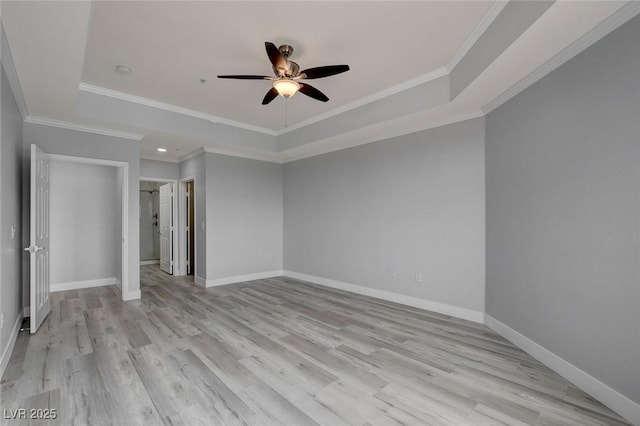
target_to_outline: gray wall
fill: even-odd
[[[207,264],[206,260],[207,246],[207,240],[206,236],[207,230],[206,215],[207,203],[205,195],[206,191],[205,166],[205,152],[197,156],[181,162],[179,166],[179,175],[180,179],[193,178],[195,181],[195,227],[194,231],[196,240],[195,245],[196,257],[195,259],[196,265],[195,277],[205,280],[207,276]]]
[[[127,186],[128,192],[128,230],[125,234],[128,251],[128,271],[129,289],[124,289],[125,297],[132,297],[139,289],[139,164],[139,142],[135,141],[90,133],[25,123],[23,128],[24,142],[24,158],[27,165],[24,169],[24,193],[28,195],[28,174],[29,148],[30,144],[35,143],[47,153],[117,161],[128,163],[129,173]],[[23,260],[23,277],[28,277],[28,256],[24,255]],[[28,226],[24,225],[23,240],[28,242]],[[26,285],[23,300],[28,301],[28,289]],[[25,210],[28,215],[28,201]]]
[[[177,180],[179,175],[179,164],[170,162],[152,160],[144,159],[140,159],[140,176],[143,177],[160,179]]]
[[[120,263],[116,261],[121,255],[121,234],[115,232],[121,212],[114,207],[118,204],[116,167],[82,164],[57,161],[50,161],[50,192],[51,196],[50,215],[50,266],[50,281],[51,285],[117,277],[116,268]]]
[[[2,255],[0,259],[0,308],[5,320],[4,326],[0,331],[0,353],[1,355],[9,343],[9,339],[14,325],[22,311],[22,284],[20,262],[22,255],[21,228],[21,195],[22,165],[21,161],[22,149],[22,120],[13,94],[11,90],[3,67],[1,67],[1,77],[0,95],[1,99],[0,112],[1,119],[0,130],[0,248]],[[15,239],[12,239],[10,230],[12,225],[16,227]]]
[[[207,279],[211,279],[278,270],[282,270],[283,258],[283,177],[281,164],[227,156],[209,153],[205,153],[206,159],[206,175],[207,261]]]
[[[485,228],[484,181],[484,119],[476,119],[285,164],[284,172],[284,267],[288,270],[434,301],[478,311],[484,311],[484,232]],[[423,273],[423,283],[415,283],[415,272]],[[395,280],[390,273],[392,268],[398,272]]]
[[[640,230],[640,57],[640,18],[635,18],[490,114],[486,122],[487,216],[487,313],[636,402],[640,403]]]

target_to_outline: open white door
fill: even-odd
[[[30,246],[24,249],[30,253],[30,333],[35,333],[50,311],[49,293],[50,289],[49,274],[50,270],[49,251],[49,219],[50,213],[49,170],[49,163],[48,156],[36,146],[31,144],[30,195]]]
[[[169,183],[160,186],[160,208],[159,212],[160,224],[160,266],[163,271],[173,275],[173,189],[173,185]]]

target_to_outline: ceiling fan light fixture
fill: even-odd
[[[281,79],[274,81],[273,86],[276,90],[278,94],[286,98],[293,96],[300,88],[300,84],[293,80],[289,79]]]

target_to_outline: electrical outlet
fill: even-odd
[[[423,282],[423,278],[422,273],[418,272],[415,275],[415,282],[419,283]]]
[[[15,239],[16,229],[14,225],[11,225],[11,239],[13,240]]]
[[[390,268],[389,270],[389,274],[390,278],[394,279],[397,278],[397,270],[394,268]]]

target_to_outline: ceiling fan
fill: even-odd
[[[272,87],[265,96],[261,104],[265,105],[268,104],[279,95],[288,98],[292,96],[298,91],[312,98],[326,103],[330,99],[319,90],[308,84],[300,82],[300,80],[323,78],[349,71],[349,65],[333,65],[316,67],[307,69],[300,71],[299,65],[288,59],[293,52],[293,48],[289,45],[281,45],[278,49],[272,42],[265,42],[265,46],[267,54],[272,65],[275,76],[243,75],[219,75],[217,78],[249,80],[269,80],[273,81]]]

